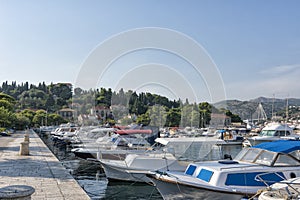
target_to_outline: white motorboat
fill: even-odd
[[[124,160],[98,159],[104,169],[106,177],[110,180],[132,181],[135,182],[152,182],[146,175],[147,172],[155,169],[160,170],[176,170],[183,171],[186,167],[183,162],[181,165],[177,160],[172,154],[168,153],[145,153],[141,154],[128,154]]]
[[[146,129],[147,127],[143,129],[110,129],[106,128],[104,129],[100,129],[100,131],[107,133],[102,137],[86,139],[86,137],[82,138],[83,143],[81,147],[72,149],[72,151],[77,157],[85,159],[97,159],[97,154],[100,150],[103,158],[107,158],[114,159],[112,158],[124,160],[125,156],[130,152],[137,153],[144,152],[150,148],[151,148],[151,138],[158,135],[150,129]],[[88,135],[95,135],[91,131]]]
[[[218,130],[217,132],[217,136],[218,138],[223,140],[225,141],[224,145],[241,145],[243,143],[244,139],[244,137],[240,135],[239,136],[235,130],[231,130],[227,129],[228,130],[221,129],[223,130]]]
[[[67,133],[70,134],[74,134],[77,129],[76,127],[58,127],[60,128],[56,128],[53,132],[52,130],[50,134],[51,134],[51,135],[60,137]]]
[[[98,138],[95,142],[91,143],[88,143],[84,144],[84,147],[75,148],[70,151],[75,154],[75,156],[85,159],[95,159],[97,158],[97,154],[99,151],[102,153],[102,157],[109,158],[124,159],[126,154],[128,154],[128,152],[144,152],[150,148],[151,148],[151,146],[145,139],[140,137],[136,137],[132,135],[124,135],[115,134],[111,135],[107,135],[103,137]]]
[[[208,131],[202,133],[202,136],[208,137],[212,137],[224,140],[224,144],[221,145],[240,145],[243,143],[244,139],[245,138],[241,135],[237,134],[237,132],[236,130],[228,129],[221,129],[213,131],[209,129]]]
[[[243,144],[245,146],[253,146],[263,142],[275,141],[276,140],[289,139],[298,140],[300,136],[296,134],[293,133],[293,129],[291,128],[286,124],[274,123],[270,123],[262,129],[262,130],[258,136],[255,136],[247,138]]]
[[[154,141],[164,146],[164,151],[161,150],[149,151],[142,153],[134,153],[128,154],[124,160],[108,159],[104,159],[101,150],[98,155],[98,160],[102,165],[104,169],[106,175],[108,179],[113,180],[131,181],[138,182],[150,182],[150,179],[146,175],[149,171],[160,170],[167,170],[184,171],[187,165],[186,161],[178,161],[176,157],[181,157],[184,152],[190,145],[195,144],[199,144],[199,148],[198,151],[202,153],[204,158],[211,150],[213,145],[219,144],[223,144],[225,142],[219,139],[209,138],[200,138],[158,138]]]
[[[151,179],[164,199],[239,199],[246,197],[250,197],[256,194],[258,190],[262,189],[276,182],[282,181],[284,179],[300,177],[300,163],[299,159],[300,141],[281,140],[278,141],[263,143],[253,147],[245,148],[238,154],[234,160],[225,160],[190,163],[184,172],[180,171],[167,171],[153,172],[148,175]]]

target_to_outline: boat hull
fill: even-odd
[[[120,180],[123,181],[146,182],[152,182],[146,175],[151,171],[162,170],[162,171],[169,170],[174,170],[183,172],[186,167],[185,163],[180,163],[172,156],[168,154],[152,153],[153,154],[143,155],[132,154],[128,155],[124,161],[120,160],[99,160],[103,167],[106,175],[108,179]]]
[[[241,200],[246,195],[240,194],[229,193],[210,190],[209,190],[202,188],[198,188],[187,185],[184,185],[177,183],[162,181],[158,179],[154,178],[150,178],[160,193],[163,198],[163,199],[168,200],[189,199],[214,200]]]
[[[104,169],[106,177],[110,180],[117,180],[133,182],[151,182],[151,180],[144,174],[146,173],[141,173],[127,172],[126,169],[120,168],[119,168],[105,164],[106,163],[101,163],[101,164]]]

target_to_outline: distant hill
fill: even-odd
[[[243,119],[251,119],[252,116],[255,112],[259,104],[260,103],[261,103],[268,118],[271,118],[272,114],[272,106],[273,108],[273,113],[277,115],[281,114],[279,113],[284,113],[285,109],[286,109],[287,101],[286,99],[281,99],[262,97],[261,97],[247,101],[231,100],[221,101],[214,104],[213,104],[216,108],[220,109],[221,108],[225,108],[231,111],[232,113],[237,114]],[[300,99],[293,98],[289,98],[291,99],[288,99],[288,105],[291,106],[300,106]]]

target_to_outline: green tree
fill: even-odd
[[[13,124],[15,120],[15,116],[14,113],[3,107],[0,107],[0,126],[6,128],[12,127]]]
[[[74,89],[74,95],[77,96],[78,96],[82,95],[83,91],[81,88],[78,87]]]
[[[111,106],[112,92],[111,88],[110,87],[107,91],[105,88],[101,88],[100,90],[101,91],[96,94],[96,104],[99,105],[105,106],[107,107]]]
[[[137,104],[138,98],[138,96],[135,91],[130,97],[129,102],[129,113],[131,114],[135,114],[139,113],[137,111],[137,106],[138,102]]]
[[[178,127],[180,123],[181,119],[181,112],[180,108],[174,108],[170,109],[167,113],[166,126],[171,127]]]
[[[138,116],[136,122],[137,124],[141,124],[146,125],[146,126],[150,124],[150,118],[148,113],[144,113],[146,114],[142,114]]]
[[[149,107],[148,111],[147,112],[151,121],[150,120],[150,125],[154,126],[163,127],[165,127],[164,126],[166,122],[167,113],[166,112],[166,108],[163,106],[156,104],[156,105]]]
[[[14,98],[11,96],[4,93],[1,93],[0,91],[0,98],[1,100],[5,100],[12,104],[15,104],[16,102],[15,98]]]
[[[199,109],[196,103],[195,102],[192,106],[191,117],[191,121],[190,119],[191,125],[189,126],[193,127],[197,127],[198,128],[200,124],[200,114]]]
[[[231,118],[231,122],[236,123],[242,122],[241,118],[236,114],[234,114],[229,110],[225,110],[225,115]]]
[[[66,101],[71,98],[72,98],[72,85],[67,83],[59,83],[55,84],[51,84],[49,87],[49,89],[52,95],[54,95],[58,98],[60,98],[65,101]]]
[[[199,104],[200,121],[200,126],[201,128],[205,127],[209,125],[211,119],[212,107],[208,102],[203,102]]]
[[[0,99],[0,107],[3,107],[10,111],[13,111],[14,109],[14,105],[8,101],[3,99]]]
[[[47,98],[47,94],[44,91],[33,88],[31,90],[25,91],[20,95],[18,96],[19,100],[20,107],[24,109],[24,108],[41,109],[45,109],[45,103]]]
[[[16,113],[15,117],[16,115],[16,117],[14,125],[17,130],[24,130],[25,128],[30,126],[31,122],[29,118],[25,116],[21,113]]]
[[[72,97],[72,85],[67,83],[59,83],[55,84],[51,83],[48,87],[49,95],[53,95],[52,96],[55,101],[55,110],[58,110],[62,108],[62,107],[66,107],[68,106],[68,102]],[[46,109],[48,108],[43,108]]]
[[[49,114],[47,116],[47,124],[50,125],[58,125],[64,123],[66,123],[66,120],[64,118],[57,114],[53,113]]]
[[[56,108],[55,107],[55,100],[52,95],[48,95],[48,96],[45,102],[45,107],[48,111],[53,112],[55,112]]]
[[[46,124],[46,118],[47,114],[45,110],[37,110],[34,116],[32,121],[35,126],[42,126]]]
[[[29,119],[30,121],[29,127],[33,127],[34,123],[33,125],[33,119],[35,115],[35,112],[33,110],[27,109],[25,109],[21,111],[20,114],[21,115]]]

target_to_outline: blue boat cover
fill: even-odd
[[[296,150],[300,150],[300,141],[298,140],[276,140],[278,141],[268,142],[262,143],[254,146],[251,148],[258,148],[262,149],[279,153],[288,153],[292,152]]]

